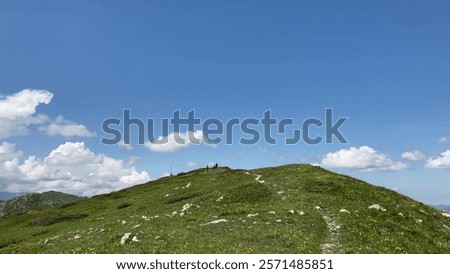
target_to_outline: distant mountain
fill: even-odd
[[[25,193],[15,192],[16,193],[10,192],[0,192],[0,201],[5,201],[21,196],[28,194],[29,193]]]
[[[438,205],[434,207],[444,210],[448,212],[450,212],[450,205]]]
[[[60,205],[73,200],[80,199],[80,197],[73,195],[63,193],[59,192],[51,191],[50,192],[40,193],[34,193],[28,194],[14,198],[10,200],[0,203],[0,218],[11,215],[16,214],[22,214],[30,211],[42,209],[55,206]]]
[[[47,254],[76,253],[219,254],[259,254],[376,253],[413,253],[450,254],[450,215],[439,210],[384,188],[375,186],[350,177],[333,173],[321,168],[307,165],[289,165],[280,167],[251,170],[232,170],[228,168],[200,169],[161,179],[119,191],[67,203],[63,206],[0,219],[0,253],[43,253]]]

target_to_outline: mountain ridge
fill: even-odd
[[[13,192],[0,192],[0,201],[5,201],[21,196],[28,194],[30,193]]]
[[[450,205],[436,205],[435,207],[442,210],[449,212],[450,212]]]
[[[73,200],[80,199],[80,197],[73,195],[60,192],[52,191],[41,193],[31,193],[20,196],[14,198],[0,203],[0,218],[6,217],[10,215],[19,214],[23,214],[33,210],[41,210],[46,208],[51,207],[57,206]]]

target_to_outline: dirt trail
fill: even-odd
[[[250,172],[245,172],[246,175],[249,175],[256,176],[255,180],[256,182],[264,184],[265,182],[266,181],[262,180],[261,181],[262,175],[254,174],[248,173]]]
[[[256,175],[255,181],[257,181],[259,183],[265,183],[265,181],[263,180],[261,180],[262,175]]]
[[[341,227],[338,223],[334,216],[330,215],[329,216],[325,215],[324,214],[323,218],[327,225],[328,236],[327,237],[325,243],[323,243],[320,247],[322,254],[333,254],[339,246],[338,237],[339,239],[339,232]]]

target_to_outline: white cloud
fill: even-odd
[[[450,138],[445,137],[441,137],[440,139],[439,137],[438,143],[443,144],[450,143]]]
[[[5,97],[0,100],[0,117],[14,120],[18,118],[28,117],[36,112],[36,107],[40,104],[49,104],[53,97],[53,93],[43,90],[25,89],[19,92]]]
[[[48,122],[48,117],[45,115],[35,115],[33,116],[24,117],[13,119],[0,117],[0,136],[5,138],[13,136],[26,136],[29,132],[29,126],[34,125],[40,125]]]
[[[171,173],[170,172],[166,172],[162,174],[159,178],[161,178],[170,177],[171,175]]]
[[[258,148],[258,151],[263,154],[267,154],[268,153],[268,149],[266,148]]]
[[[174,152],[188,147],[193,144],[207,144],[203,137],[203,131],[199,130],[193,132],[189,131],[185,133],[181,133],[175,132],[163,137],[159,137],[155,142],[149,142],[145,143],[145,147],[152,151],[157,152]],[[214,146],[209,144],[207,145]]]
[[[142,182],[140,183],[147,182],[151,179],[150,178],[147,172],[140,172],[140,173],[135,170],[132,170],[130,175],[125,175],[121,177],[119,181],[123,184],[129,186],[136,184],[136,182]]]
[[[344,168],[357,169],[365,171],[383,171],[400,170],[408,167],[404,163],[392,161],[387,155],[379,152],[370,147],[366,146],[363,146],[359,148],[352,147],[349,149],[343,149],[339,151],[333,153],[329,153],[322,159],[321,164],[326,167],[333,168]]]
[[[424,159],[425,157],[425,155],[419,151],[415,150],[417,151],[409,152],[407,152],[403,153],[401,157],[404,159],[410,160],[413,161],[420,161]]]
[[[0,137],[6,138],[13,136],[23,136],[29,133],[28,127],[32,125],[40,125],[46,123],[49,118],[45,115],[35,115],[37,106],[41,104],[49,104],[53,96],[53,94],[47,91],[39,90],[26,89],[17,93],[4,97],[0,98]]]
[[[47,134],[47,135],[52,136],[60,135],[66,137],[91,137],[95,136],[95,133],[89,131],[85,126],[65,119],[61,116],[58,116],[55,121],[48,125],[40,127],[39,129]]]
[[[428,159],[426,164],[425,167],[429,169],[449,169],[450,167],[450,150],[447,150],[439,155],[438,157]]]
[[[74,143],[68,142],[51,151],[47,157],[40,159],[34,156],[30,156],[21,164],[20,159],[23,153],[15,150],[14,144],[4,142],[0,147],[0,188],[14,192],[26,192],[56,190],[79,195],[89,196],[109,192],[149,181],[151,176],[145,171],[138,172],[135,165],[135,158],[128,161],[112,158],[102,154],[95,154],[81,142]]]
[[[193,161],[189,161],[186,165],[189,167],[194,167],[198,166],[198,163]]]
[[[54,94],[48,91],[43,90],[25,89],[22,91],[0,98],[0,137],[5,138],[15,136],[23,136],[28,134],[30,126],[35,125],[40,125],[39,129],[50,136],[61,135],[65,137],[91,137],[96,135],[91,132],[83,125],[71,121],[65,120],[62,116],[58,116],[55,121],[49,124],[49,119],[47,115],[37,114],[37,107],[42,104],[49,104],[53,98]]]
[[[0,146],[0,163],[4,163],[5,162],[16,158],[20,158],[23,154],[24,153],[20,151],[16,151],[15,147],[16,145],[15,144],[6,142],[2,142],[2,143]]]

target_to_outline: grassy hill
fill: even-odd
[[[450,217],[438,210],[386,189],[374,186],[352,178],[330,172],[321,168],[307,165],[291,165],[279,167],[245,171],[221,168],[207,172],[202,169],[166,178],[105,195],[73,201],[56,208],[12,216],[0,220],[0,253],[232,253],[450,253]]]
[[[28,194],[14,198],[10,200],[0,203],[0,218],[11,215],[16,214],[22,214],[34,210],[38,210],[59,205],[69,201],[79,199],[79,197],[72,195],[53,191],[42,193],[34,193]]]

